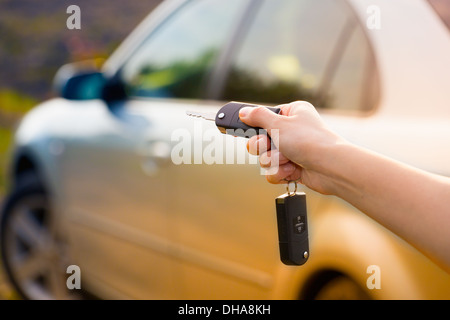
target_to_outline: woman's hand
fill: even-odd
[[[281,110],[280,114],[276,114],[263,107],[250,108],[242,108],[240,114],[240,119],[250,126],[261,127],[267,130],[276,148],[271,148],[270,139],[265,135],[254,136],[247,142],[247,148],[250,154],[259,155],[261,167],[267,169],[266,178],[271,183],[286,183],[286,181],[298,181],[319,192],[327,194],[332,193],[325,175],[327,166],[324,151],[339,143],[344,143],[344,140],[329,130],[312,104],[302,101],[298,101],[289,104],[278,106]]]

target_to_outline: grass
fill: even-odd
[[[0,127],[0,171],[1,169],[0,176],[0,203],[7,187],[6,174],[11,151],[10,149],[13,135],[11,130],[7,128]]]
[[[0,200],[5,193],[7,188],[7,182],[6,175],[8,164],[10,157],[14,131],[19,121],[24,115],[27,112],[36,105],[37,101],[33,98],[18,92],[12,89],[0,89]]]
[[[19,121],[37,102],[36,100],[11,89],[0,89],[0,205],[8,187],[8,183],[6,177],[7,170],[10,159],[14,131]],[[17,299],[16,295],[4,278],[5,277],[0,263],[0,300],[7,299]]]

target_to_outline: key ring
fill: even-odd
[[[287,181],[287,185],[286,188],[288,196],[292,196],[296,194],[297,190],[297,180],[285,180]],[[295,186],[293,191],[291,194],[289,187],[289,186],[291,182],[294,182]]]

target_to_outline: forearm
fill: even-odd
[[[445,199],[450,199],[450,184],[449,179],[431,174],[411,167],[356,146],[346,143],[340,143],[327,150],[323,150],[322,172],[327,175],[329,185],[327,186],[331,193],[345,200],[430,256],[450,266],[450,237],[448,230],[450,223],[450,207]]]

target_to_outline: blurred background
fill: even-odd
[[[59,67],[70,62],[92,59],[106,59],[120,43],[161,0],[111,0],[107,2],[98,0],[73,0],[69,1],[53,0],[40,1],[28,0],[0,0],[0,190],[0,204],[7,186],[5,176],[12,135],[18,122],[23,115],[39,102],[53,96],[52,80]],[[77,5],[81,8],[81,29],[69,30],[65,25],[70,14],[66,13],[68,5]],[[0,297],[9,296],[9,291],[0,273]]]
[[[8,150],[12,130],[20,117],[37,103],[52,96],[52,81],[57,69],[64,64],[76,61],[98,58],[102,59],[107,58],[118,45],[132,30],[161,0],[140,1],[136,0],[112,0],[107,3],[97,0],[64,1],[52,0],[37,3],[31,0],[0,0],[0,161],[0,194],[4,193],[5,185],[4,173],[5,161],[5,154]],[[70,30],[66,27],[66,21],[70,15],[66,13],[66,8],[72,4],[82,7],[81,24],[82,28]]]
[[[186,116],[187,108],[217,111],[224,101],[234,100],[268,104],[307,100],[314,104],[333,128],[351,141],[426,170],[449,176],[449,112],[450,2],[446,0],[285,0],[247,1],[199,0],[184,3],[172,1],[171,14],[148,35],[144,30],[133,54],[122,62],[119,83],[109,82],[110,90],[121,89],[127,97],[112,107],[105,100],[77,101],[67,96],[47,108],[35,109],[30,118],[37,114],[56,116],[27,122],[27,130],[39,121],[37,131],[29,131],[36,149],[55,161],[46,163],[62,188],[74,227],[75,250],[84,268],[107,287],[92,282],[102,297],[134,297],[221,298],[225,297],[266,298],[358,298],[365,299],[430,298],[447,299],[450,295],[450,275],[395,235],[340,199],[320,195],[302,187],[307,194],[312,256],[302,268],[290,268],[279,261],[273,199],[286,189],[266,184],[257,167],[235,166],[175,166],[169,159],[173,132],[180,128],[193,128],[194,120]],[[64,1],[0,0],[0,206],[12,188],[21,195],[1,224],[10,236],[10,261],[18,262],[14,270],[28,290],[35,285],[52,289],[52,277],[33,269],[33,262],[39,267],[41,253],[53,269],[53,252],[40,252],[42,235],[29,233],[38,221],[46,232],[50,230],[44,218],[53,214],[45,202],[40,209],[27,205],[28,195],[7,177],[14,133],[21,118],[37,104],[55,96],[52,81],[58,69],[68,63],[86,60],[103,61],[162,0],[88,0]],[[384,290],[371,290],[367,284],[367,266],[374,264],[382,269]],[[69,30],[66,25],[70,4],[81,7],[81,30]],[[381,27],[373,29],[369,26],[371,11],[366,10],[373,4],[382,11]],[[0,271],[0,299],[15,299],[20,297],[9,287]],[[26,156],[15,178],[39,171]],[[204,121],[202,125],[216,130],[215,124]],[[48,134],[40,142],[39,129]],[[22,219],[26,222],[18,227],[12,223]],[[53,164],[64,163],[59,172]],[[68,131],[55,132],[58,125]],[[55,236],[55,244],[66,245]]]

